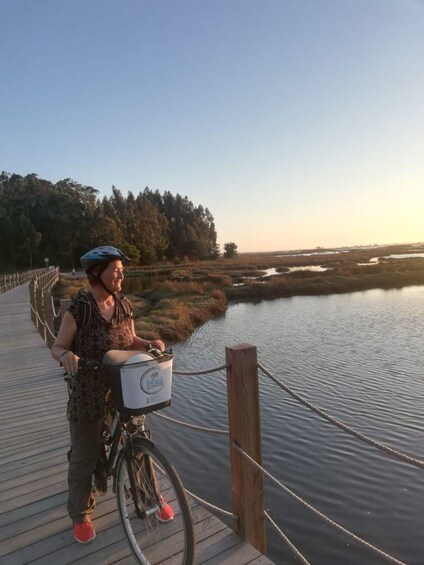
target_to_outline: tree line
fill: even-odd
[[[99,198],[99,191],[91,186],[84,186],[71,179],[65,179],[55,183],[39,178],[36,173],[23,176],[3,172],[0,176],[0,258],[3,272],[43,266],[46,257],[51,265],[59,265],[63,268],[79,268],[79,258],[85,251],[98,245],[109,244],[121,248],[135,263],[150,264],[165,260],[210,259],[218,257],[219,249],[213,215],[209,210],[201,205],[196,206],[185,196],[151,190],[147,187],[136,196],[131,191],[125,197],[117,187],[112,187],[112,196]]]

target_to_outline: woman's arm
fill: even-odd
[[[70,349],[75,338],[77,330],[76,322],[73,316],[69,312],[65,312],[57,337],[51,349],[51,353],[54,359],[62,363],[65,372],[72,374],[76,373],[78,370],[78,361],[79,357],[73,353]]]
[[[132,350],[142,351],[151,346],[155,347],[163,351],[165,350],[165,345],[163,341],[159,339],[155,340],[146,340],[141,338],[137,336],[135,332],[134,322],[135,321],[131,320],[131,332],[133,337],[133,341],[131,347]]]

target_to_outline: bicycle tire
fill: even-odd
[[[137,562],[143,565],[151,565],[164,562],[170,565],[192,565],[194,561],[194,536],[192,520],[184,488],[177,472],[160,450],[150,440],[136,439],[133,442],[133,450],[131,462],[136,474],[140,497],[148,508],[151,497],[152,487],[150,478],[146,478],[146,470],[145,461],[153,465],[155,478],[161,494],[172,508],[174,513],[174,518],[171,522],[162,523],[157,519],[155,513],[139,518],[136,513],[131,493],[129,481],[127,462],[124,456],[119,459],[116,475],[116,492],[120,519],[124,533],[133,555]]]

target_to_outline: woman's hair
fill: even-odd
[[[95,265],[87,272],[87,276],[90,286],[94,286],[99,283],[102,272],[108,267],[110,263],[116,260],[117,259],[111,259],[110,261]]]

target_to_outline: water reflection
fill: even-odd
[[[377,290],[340,295],[301,297],[232,305],[224,317],[209,322],[197,330],[186,343],[174,345],[176,369],[194,371],[223,364],[225,346],[236,343],[257,344],[260,362],[306,398],[362,432],[418,458],[423,458],[423,415],[424,381],[422,377],[424,332],[424,286],[389,291]],[[261,419],[264,466],[286,485],[322,511],[357,534],[411,565],[423,565],[424,538],[421,534],[424,475],[422,471],[393,459],[335,428],[293,400],[266,378],[261,378]],[[231,509],[228,444],[225,437],[207,435],[166,424],[155,418],[155,430],[164,440],[189,489],[224,508]],[[314,565],[379,565],[382,561],[322,522],[266,480],[266,504],[272,517]],[[172,406],[165,413],[208,427],[227,427],[225,372],[199,377],[174,377]],[[295,560],[278,537],[268,531],[270,556],[277,564],[295,564]],[[165,441],[170,435],[174,442]]]
[[[352,250],[348,249],[338,249],[336,250],[321,251],[311,252],[307,252],[291,253],[276,255],[276,257],[288,257],[286,258],[295,257],[301,257],[318,256],[337,255],[341,253],[348,253]]]
[[[323,272],[328,270],[331,268],[321,266],[313,265],[303,265],[305,266],[287,267],[287,272],[307,271],[318,272]],[[266,274],[260,278],[276,275],[280,275],[285,273],[284,272],[280,272],[275,268],[266,269]],[[254,278],[253,276],[249,278]]]
[[[409,254],[393,254],[391,255],[374,257],[370,259],[370,263],[375,263],[380,261],[378,260],[393,259],[401,259],[416,258],[420,258],[424,257],[424,253],[411,253]]]
[[[123,282],[122,289],[123,294],[136,294],[148,289],[153,288],[160,278],[157,274],[150,274],[134,275],[130,275],[126,274]]]
[[[320,272],[325,272],[323,271],[332,270],[330,269],[332,268],[313,265],[306,266],[292,267],[289,268],[289,272],[305,271]]]

